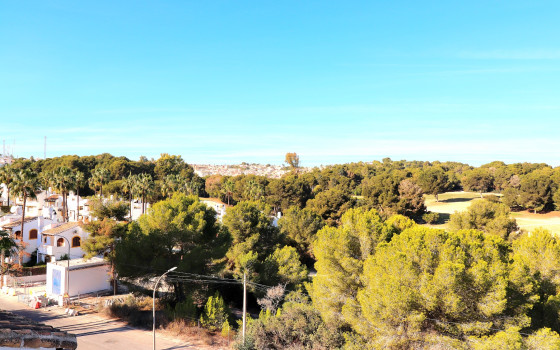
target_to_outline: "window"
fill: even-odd
[[[64,239],[63,238],[59,238],[56,243],[57,247],[61,247],[65,245],[64,243]]]
[[[17,231],[14,233],[15,239],[20,240],[22,240],[22,236],[21,231],[17,230],[19,231]]]
[[[38,233],[39,232],[35,229],[33,229],[29,231],[29,237],[30,241],[32,239],[37,239]]]
[[[72,238],[72,245],[73,249],[75,247],[80,247],[81,243],[81,240],[79,236],[76,236]]]
[[[44,237],[43,239],[43,243],[46,244],[47,244],[48,240],[48,237]]]

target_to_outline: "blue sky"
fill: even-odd
[[[87,155],[105,152],[136,159],[141,155],[157,158],[160,153],[180,154],[190,163],[238,163],[242,161],[281,164],[287,151],[299,153],[303,166],[380,159],[455,160],[477,165],[494,160],[544,162],[559,166],[560,88],[560,2],[552,1],[228,1],[41,1],[1,1],[0,13],[0,139],[14,147],[14,155],[43,157],[43,136],[47,136],[47,157],[69,154]]]

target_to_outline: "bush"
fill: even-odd
[[[209,298],[205,306],[204,311],[200,318],[201,324],[203,327],[207,328],[212,331],[215,331],[222,328],[222,325],[227,321],[229,314],[229,309],[220,295],[218,291],[216,291],[215,295],[210,297]]]
[[[287,301],[283,306],[275,315],[269,312],[262,312],[258,319],[248,322],[247,327],[246,345],[242,345],[242,340],[238,338],[237,342],[234,348],[239,350],[250,349],[262,350],[269,349],[277,349],[296,348],[293,344],[298,344],[298,349],[333,349],[340,348],[344,343],[343,333],[338,329],[323,322],[319,313],[310,302],[295,302]]]
[[[58,260],[58,261],[65,260],[69,260],[69,258],[68,254],[63,254]]]
[[[487,195],[483,198],[489,201],[494,203],[498,203],[502,201],[501,200],[500,196],[495,195],[493,194],[489,194],[491,195]]]
[[[221,331],[221,335],[224,337],[228,337],[231,331],[231,327],[228,321],[227,320],[222,324]]]
[[[434,224],[439,221],[440,217],[440,214],[436,212],[428,212],[423,215],[422,218],[426,223],[430,224]]]
[[[177,303],[174,309],[168,309],[168,314],[174,319],[179,319],[196,320],[197,313],[197,309],[193,302],[192,297],[188,296],[185,301]]]

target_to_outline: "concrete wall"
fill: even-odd
[[[109,290],[111,287],[109,280],[109,265],[103,265],[101,266],[91,267],[86,269],[74,270],[70,270],[70,296],[95,292],[103,290]]]
[[[5,275],[5,280],[7,284],[7,285],[11,285],[15,282],[16,283],[31,283],[46,282],[46,275],[44,274],[42,275],[30,276],[16,277]]]
[[[71,267],[69,279],[69,296],[75,296],[82,294],[91,293],[103,290],[107,290],[111,288],[109,280],[109,265],[94,266],[76,269],[75,267]],[[67,285],[66,266],[60,266],[48,263],[47,266],[47,277],[46,290],[47,294],[52,296],[63,295],[66,291]],[[55,282],[58,278],[60,283],[58,286]]]

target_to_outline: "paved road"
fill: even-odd
[[[43,323],[77,335],[78,345],[78,350],[91,350],[104,349],[113,350],[128,349],[133,350],[152,349],[152,332],[132,328],[121,322],[94,315],[82,315],[71,317],[61,314],[61,310],[57,307],[52,307],[36,310],[28,308],[26,305],[18,303],[13,297],[2,295],[0,298],[0,309],[6,310],[29,318],[35,321]],[[175,339],[156,334],[157,349],[201,349],[200,344],[193,344],[185,343]]]

